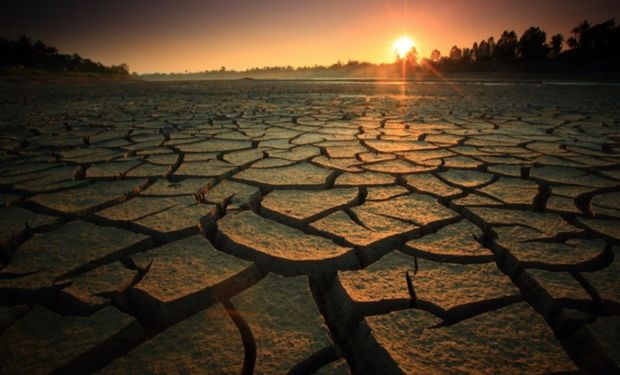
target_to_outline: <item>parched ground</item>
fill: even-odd
[[[618,373],[620,354],[620,94],[618,86],[533,84],[318,82],[235,81],[229,82],[70,84],[1,84],[0,94],[0,374],[87,373],[250,373],[271,374],[422,373],[539,373],[562,372]]]

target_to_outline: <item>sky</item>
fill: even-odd
[[[435,47],[446,56],[452,46],[469,47],[475,42],[493,35],[497,39],[503,30],[515,30],[519,35],[530,26],[540,26],[550,36],[559,32],[568,37],[572,28],[585,19],[598,23],[614,17],[620,23],[620,0],[327,0],[3,0],[0,12],[0,36],[11,38],[24,34],[56,47],[63,53],[76,53],[107,65],[127,63],[133,73],[201,71],[221,68],[234,69],[279,65],[305,66],[317,64],[328,65],[337,61],[358,60],[380,63],[394,61],[393,41],[403,34],[413,38],[420,56],[427,58]]]

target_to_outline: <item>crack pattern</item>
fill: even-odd
[[[234,81],[190,83],[132,83],[65,87],[0,84],[0,373],[166,373],[211,371],[217,373],[431,373],[618,372],[620,309],[620,100],[613,87],[522,85],[489,86],[461,83],[457,94],[448,84],[377,85],[369,83]]]

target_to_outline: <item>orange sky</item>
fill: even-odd
[[[413,38],[421,55],[427,58],[434,47],[446,55],[451,45],[470,46],[473,42],[492,35],[497,38],[504,29],[514,29],[519,34],[532,25],[540,26],[550,35],[560,32],[568,35],[572,27],[585,18],[597,22],[620,16],[620,1],[540,0],[511,1],[507,0],[343,0],[339,1],[319,0],[296,1],[290,0],[189,0],[176,2],[165,0],[138,1],[124,0],[92,1],[65,0],[9,1],[0,26],[0,34],[11,37],[24,33],[58,47],[62,52],[78,54],[108,64],[128,63],[133,72],[177,72],[216,69],[221,66],[237,69],[269,65],[300,65],[330,64],[338,60],[354,59],[375,62],[393,61],[392,41],[405,33]]]

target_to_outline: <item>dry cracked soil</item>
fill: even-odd
[[[618,373],[620,360],[620,91],[617,86],[536,83],[434,82],[427,83],[232,81],[224,82],[77,84],[0,84],[0,374],[90,373],[117,374],[147,373],[268,374]]]

